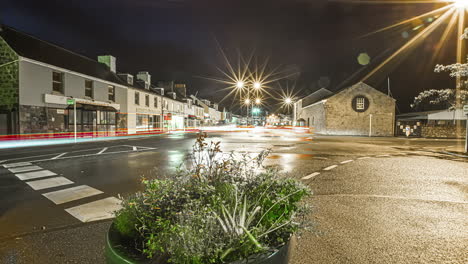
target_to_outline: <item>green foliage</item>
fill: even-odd
[[[250,256],[269,252],[286,243],[290,238],[302,225],[299,220],[305,213],[301,200],[310,193],[309,189],[303,184],[292,179],[282,177],[274,170],[265,171],[261,165],[268,152],[263,152],[252,158],[247,155],[237,156],[234,152],[227,155],[221,153],[219,143],[205,143],[205,135],[201,135],[195,145],[191,157],[193,165],[189,168],[181,168],[173,178],[168,180],[142,180],[145,187],[144,191],[125,199],[123,209],[118,212],[115,222],[117,228],[122,235],[132,237],[138,250],[149,258],[161,257],[170,263],[220,263],[246,259]]]

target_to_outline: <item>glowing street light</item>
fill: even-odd
[[[455,7],[460,8],[468,8],[468,0],[453,0],[450,2],[453,2],[455,6]]]
[[[253,87],[253,88],[257,90],[261,88],[261,86],[262,86],[260,82],[254,82]]]
[[[290,104],[292,103],[292,99],[288,97],[288,98],[285,99],[285,104],[289,105]]]
[[[258,97],[255,101],[255,102],[257,105],[261,103],[261,99],[259,98]]]
[[[239,89],[245,88],[244,87],[244,82],[243,81],[239,81],[236,83],[236,87]]]
[[[250,103],[250,99],[246,98],[248,99],[245,99],[244,103],[247,105],[251,104]]]

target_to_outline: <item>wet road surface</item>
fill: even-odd
[[[468,263],[468,233],[461,231],[468,228],[468,160],[439,153],[445,147],[462,143],[455,140],[420,140],[395,138],[323,137],[286,130],[257,130],[248,132],[210,134],[209,140],[220,141],[224,152],[257,153],[266,149],[272,150],[264,165],[279,167],[286,175],[304,181],[315,193],[308,201],[314,208],[309,220],[315,227],[313,232],[307,233],[293,245],[291,263],[440,263]],[[99,202],[105,208],[113,208],[112,199],[140,190],[140,177],[162,177],[184,161],[195,140],[195,134],[172,134],[137,139],[30,148],[0,151],[0,165],[27,162],[16,168],[30,167],[31,171],[16,172],[14,167],[0,169],[0,257],[0,262],[27,263],[34,259],[36,263],[45,263],[43,252],[49,252],[53,257],[52,263],[102,263],[103,236],[110,221],[85,210],[82,206]],[[49,171],[55,175],[21,181],[20,176],[36,177],[38,171]],[[82,213],[73,215],[73,208],[79,208]],[[32,188],[31,181],[47,180],[36,184]]]

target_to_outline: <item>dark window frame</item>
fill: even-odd
[[[135,90],[134,99],[134,104],[136,105],[140,105],[140,93],[136,91]]]
[[[85,80],[85,96],[90,98],[94,98],[94,81],[90,80]],[[88,85],[90,82],[91,86],[89,87]]]
[[[111,85],[108,85],[108,100],[114,102],[115,102],[115,86]]]
[[[148,107],[150,106],[150,97],[147,93],[145,96],[145,106]]]
[[[52,74],[52,88],[54,92],[58,92],[59,93],[64,94],[64,74],[63,72],[53,71]],[[59,78],[57,81],[56,76],[60,77]],[[57,90],[56,86],[57,84],[58,88]]]

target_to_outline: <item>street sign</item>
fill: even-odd
[[[67,105],[74,105],[75,104],[75,100],[73,99],[67,99]]]

